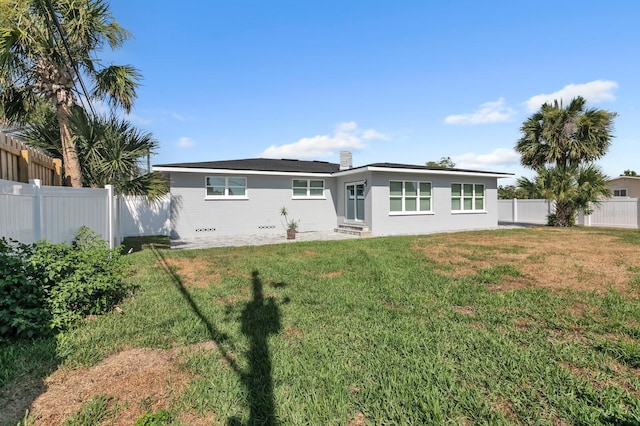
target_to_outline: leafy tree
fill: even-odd
[[[168,190],[168,182],[159,173],[147,173],[141,164],[158,148],[158,143],[151,133],[141,132],[125,120],[114,117],[99,116],[92,119],[82,108],[77,106],[72,109],[69,125],[75,139],[85,185],[92,187],[103,187],[107,184],[112,184],[118,193],[130,195],[146,195],[153,199],[163,196]],[[60,158],[62,154],[61,143],[55,117],[51,113],[48,119],[32,125],[24,134],[28,142],[47,151],[51,156]]]
[[[520,199],[527,199],[538,198],[539,196],[537,189],[528,187],[526,186],[522,186],[520,180],[518,182],[518,186],[512,185],[498,186],[498,199],[511,199],[515,198]]]
[[[636,177],[637,175],[637,173],[633,170],[629,170],[629,169],[624,171],[623,176],[629,176]]]
[[[86,95],[93,99],[104,99],[114,108],[122,108],[129,113],[136,95],[136,87],[141,76],[137,70],[129,65],[104,65],[98,58],[98,53],[107,44],[112,50],[120,47],[130,36],[129,32],[122,28],[110,14],[108,4],[103,0],[7,0],[0,2],[0,72],[0,101],[3,116],[8,120],[24,122],[43,100],[47,101],[55,111],[60,133],[61,147],[66,182],[75,187],[82,186],[82,171],[70,125],[72,107],[77,104],[80,95],[76,89],[84,84],[79,75],[89,83]]]
[[[438,168],[454,168],[455,164],[451,158],[452,157],[440,157],[442,158],[438,161],[427,161],[426,166]]]
[[[516,144],[515,150],[521,155],[521,164],[537,171],[538,176],[532,180],[523,178],[518,181],[521,187],[535,188],[545,198],[555,201],[555,226],[571,226],[578,211],[588,213],[589,203],[597,203],[599,197],[611,195],[606,186],[606,176],[592,162],[604,156],[612,140],[613,120],[617,114],[605,110],[585,108],[586,100],[581,97],[576,97],[565,107],[557,100],[552,104],[545,103],[540,110],[528,118],[521,127],[522,136]]]

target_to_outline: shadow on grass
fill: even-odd
[[[47,387],[44,379],[56,369],[60,361],[56,352],[57,343],[54,337],[50,336],[27,341],[19,341],[0,344],[0,426],[21,424],[36,399],[46,391]]]
[[[172,279],[183,298],[187,301],[193,312],[202,322],[206,327],[210,338],[215,342],[218,349],[225,360],[238,376],[247,390],[250,413],[247,425],[274,425],[278,424],[275,412],[275,404],[273,392],[272,367],[268,343],[269,336],[278,333],[281,327],[280,311],[275,299],[271,297],[265,299],[262,281],[257,270],[252,272],[252,300],[248,301],[241,315],[241,332],[248,337],[250,345],[247,357],[249,367],[247,372],[241,370],[237,363],[220,344],[229,340],[229,336],[225,333],[220,332],[202,312],[185,287],[180,276],[172,270],[161,252],[151,246],[159,262]],[[235,417],[229,417],[228,424],[234,426],[242,424],[241,418]],[[285,283],[275,283],[274,287],[283,287]]]
[[[143,237],[125,237],[122,243],[122,253],[138,252],[148,248],[166,249],[170,249],[170,242],[169,237],[165,236],[147,236]]]

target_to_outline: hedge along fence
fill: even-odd
[[[31,179],[38,179],[45,186],[61,186],[62,182],[61,172],[62,166],[61,160],[51,158],[42,152],[30,147],[14,137],[4,132],[0,131],[0,179],[26,183]]]

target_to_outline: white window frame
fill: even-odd
[[[433,185],[431,181],[405,180],[389,180],[389,215],[393,216],[396,215],[425,215],[434,214],[433,207]],[[398,183],[402,183],[402,196],[392,195],[391,192],[391,186],[392,182]],[[407,182],[416,184],[416,195],[407,197],[406,192],[406,184]],[[391,199],[401,199],[402,210],[398,211],[391,211]],[[407,198],[416,198],[416,206],[417,210],[406,210],[406,202]],[[420,210],[420,201],[423,199],[428,199],[430,208],[429,210]],[[429,184],[429,195],[422,195],[420,188],[420,184]]]
[[[613,196],[616,197],[628,197],[628,190],[625,188],[618,188],[612,190],[613,192]],[[617,196],[616,193],[616,192],[618,192]],[[621,193],[624,192],[624,194]]]
[[[451,209],[452,213],[486,213],[486,185],[482,183],[468,182],[451,182]],[[453,196],[453,185],[460,185],[460,196]],[[472,192],[471,196],[465,196],[465,185],[472,185]],[[471,209],[465,209],[464,200],[471,197]],[[460,204],[460,209],[454,209],[452,204],[454,199],[458,199]],[[476,208],[476,201],[482,199],[482,209]],[[482,186],[482,195],[477,195],[477,187]]]
[[[298,178],[300,179],[294,178],[291,185],[292,191],[292,199],[326,199],[325,194],[325,179]],[[297,187],[293,185],[297,181],[306,181],[306,195],[296,195],[295,192],[296,189],[302,189],[304,188],[299,186]],[[312,189],[320,189],[317,187],[311,187],[311,182],[322,182],[322,193],[318,195],[312,195]]]
[[[228,199],[239,200],[248,199],[248,189],[247,178],[242,176],[227,176],[211,175],[205,177],[205,199],[210,199],[217,200]],[[212,185],[208,185],[209,178],[224,179],[224,195],[208,195],[208,187],[216,187]],[[242,186],[235,186],[237,185],[229,186],[229,179],[244,179],[244,195],[230,195],[230,188],[238,188]],[[219,186],[222,188],[222,185]]]

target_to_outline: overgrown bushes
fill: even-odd
[[[72,243],[53,244],[46,241],[39,241],[31,246],[0,238],[0,341],[12,338],[30,338],[45,334],[51,330],[64,329],[88,315],[96,315],[106,313],[131,290],[122,280],[123,262],[119,249],[109,249],[106,243],[88,228],[82,228]]]

